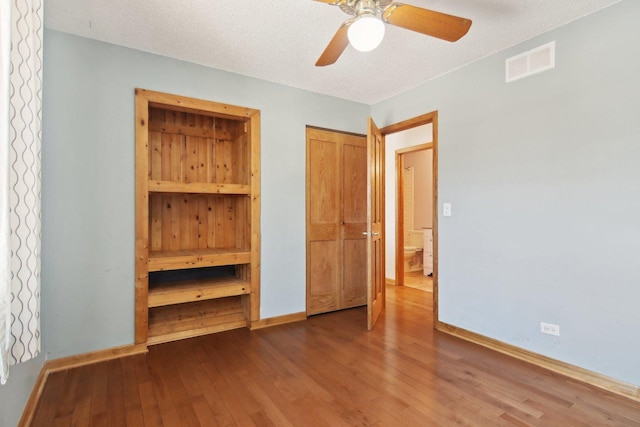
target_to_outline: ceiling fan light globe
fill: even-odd
[[[371,15],[364,15],[355,20],[350,26],[348,30],[348,38],[351,45],[357,50],[363,52],[367,52],[372,50],[379,46],[385,34],[385,25],[381,20]]]

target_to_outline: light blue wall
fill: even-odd
[[[134,88],[138,87],[260,109],[261,123],[262,218],[261,303],[263,318],[305,311],[305,125],[312,125],[360,133],[365,132],[370,106],[312,93],[243,76],[47,30],[45,48],[43,175],[43,302],[44,338],[49,359],[133,343],[134,333]]]
[[[640,113],[640,58],[638,54],[640,2],[627,0],[576,22],[485,59],[373,106],[371,112],[380,127],[435,110],[439,110],[439,203],[452,202],[453,217],[439,217],[439,308],[441,321],[640,386]],[[509,84],[504,83],[504,59],[551,41],[556,40],[556,69]],[[539,321],[560,324],[560,338],[539,333]]]
[[[16,365],[10,367],[9,379],[5,385],[0,385],[0,427],[7,427],[16,426],[22,414],[25,405],[31,393],[45,359],[43,352],[38,357],[27,362]]]

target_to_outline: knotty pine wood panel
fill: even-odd
[[[233,182],[241,184],[247,184],[250,182],[251,168],[249,145],[249,139],[250,137],[248,133],[245,129],[246,124],[240,123],[242,132],[238,131],[237,136],[232,142],[233,156],[234,159],[238,159],[240,160],[235,162]]]
[[[148,142],[149,146],[148,155],[149,159],[148,164],[149,169],[148,174],[148,179],[160,181],[163,180],[162,173],[162,133],[158,132],[148,132]]]
[[[155,331],[161,334],[173,332],[179,330],[186,330],[202,326],[204,326],[208,318],[227,316],[241,312],[240,296],[233,296],[218,299],[214,301],[208,300],[182,304],[171,307],[160,307],[150,308],[149,320],[150,324],[150,328],[155,328]],[[184,322],[192,322],[188,327]]]
[[[229,211],[228,205],[223,203],[217,203],[211,208],[215,215],[214,219],[213,228],[214,235],[212,235],[214,247],[224,247],[225,242],[229,241],[229,237],[234,231],[236,227],[230,227],[235,217]]]
[[[215,151],[214,155],[215,161],[215,182],[222,183],[233,182],[234,177],[233,172],[234,163],[233,162],[233,147],[231,143],[227,141],[219,141],[215,146]]]
[[[245,120],[239,120],[236,118],[219,116],[215,117],[204,111],[191,111],[176,109],[168,105],[164,105],[156,107],[152,106],[149,109],[149,130],[180,135],[187,135],[218,139],[231,140],[235,139],[238,134],[245,131]]]
[[[170,181],[186,183],[218,183],[245,184],[249,183],[249,155],[247,130],[244,122],[210,117],[189,113],[151,108],[149,129],[150,150],[150,179],[157,181]]]
[[[160,174],[163,180],[170,181],[182,181],[182,158],[184,147],[184,137],[177,135],[165,134],[161,134],[161,169]],[[151,164],[152,170],[156,165]]]
[[[162,193],[151,193],[149,205],[150,225],[149,239],[151,251],[189,249],[218,248],[248,248],[250,232],[247,225],[249,210],[249,197],[214,195],[184,194]]]
[[[206,222],[208,219],[208,213],[210,202],[206,197],[202,196],[194,199],[195,203],[191,203],[189,207],[190,229],[189,234],[193,240],[193,244],[199,248],[210,247],[208,242],[209,230],[208,223]],[[207,223],[207,227],[203,225]]]
[[[212,125],[206,128],[185,126],[181,125],[171,124],[164,122],[155,122],[151,121],[149,125],[150,131],[155,132],[197,137],[216,139],[229,139],[232,133],[221,131],[220,128],[214,130]]]
[[[246,326],[241,297],[233,296],[218,299],[180,304],[171,306],[149,308],[149,329],[150,343],[152,337],[185,333],[185,336],[193,336],[198,334],[198,330],[207,329],[221,325],[240,322],[238,326]]]
[[[147,305],[148,289],[148,273],[147,266],[150,247],[149,242],[150,223],[149,214],[149,202],[148,184],[150,161],[150,136],[147,127],[149,120],[148,102],[136,90],[135,103],[135,163],[136,167],[135,178],[135,344],[146,343],[148,327],[148,309]]]
[[[234,235],[235,240],[234,243],[234,247],[241,248],[247,248],[251,247],[251,214],[250,197],[235,197],[234,200],[234,211],[233,209],[234,220],[236,227]]]
[[[211,182],[210,173],[212,163],[209,159],[211,155],[210,153],[214,140],[189,136],[184,136],[184,153],[182,157],[182,166],[183,176],[181,181],[186,183],[199,182]]]

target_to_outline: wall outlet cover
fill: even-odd
[[[543,333],[556,336],[560,336],[560,329],[559,325],[552,324],[543,322],[540,322],[540,331]]]

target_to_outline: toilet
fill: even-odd
[[[405,272],[423,271],[423,252],[424,234],[422,230],[410,230],[405,232],[404,261],[404,268]]]
[[[423,269],[423,249],[410,246],[405,246],[404,251],[404,267],[405,273],[409,272],[420,271]]]

